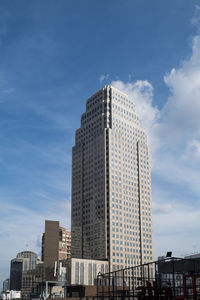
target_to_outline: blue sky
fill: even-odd
[[[40,253],[40,241],[45,219],[59,220],[63,226],[70,228],[71,160],[71,149],[74,143],[74,130],[80,126],[80,115],[84,112],[86,99],[105,84],[112,84],[130,95],[134,100],[148,134],[152,160],[152,188],[154,215],[155,258],[171,249],[176,257],[200,250],[199,234],[200,200],[199,172],[200,168],[200,16],[199,1],[189,0],[133,0],[100,0],[69,1],[63,0],[47,0],[13,1],[1,0],[0,5],[0,234],[0,281],[9,276],[9,263],[16,253],[25,249],[27,243],[29,249]]]

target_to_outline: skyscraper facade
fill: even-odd
[[[135,111],[134,102],[128,96],[112,86],[105,86],[86,101],[86,112],[81,115],[81,127],[76,131],[75,144],[72,151],[72,210],[71,214],[72,226],[72,242],[71,251],[72,257],[91,259],[107,259],[110,263],[111,270],[127,266],[140,264],[152,261],[153,257],[152,230],[151,176],[150,171],[150,164],[146,133],[141,126],[139,117]]]

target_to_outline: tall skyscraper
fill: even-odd
[[[149,154],[145,131],[141,128],[139,116],[135,112],[134,102],[128,96],[112,86],[105,86],[86,101],[86,112],[81,115],[81,127],[76,131],[75,144],[72,151],[72,210],[71,214],[72,228],[72,246],[71,251],[72,257],[91,259],[108,259],[111,270],[131,265],[136,265],[152,261],[153,257],[152,232],[151,180]]]

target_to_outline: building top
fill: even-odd
[[[89,102],[93,100],[95,98],[101,95],[103,91],[110,89],[114,91],[116,92],[114,93],[116,93],[122,97],[127,98],[125,99],[131,100],[131,102],[135,109],[135,105],[132,99],[125,93],[114,87],[110,85],[105,85],[105,86],[96,92],[90,97],[88,98],[86,102],[86,106],[88,106]]]
[[[21,258],[21,257],[25,258],[29,258],[31,256],[37,256],[37,254],[35,252],[31,251],[21,251],[23,252],[19,252],[16,257],[17,258]]]
[[[14,263],[22,263],[24,261],[20,258],[15,258],[11,260],[12,265]]]

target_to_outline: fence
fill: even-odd
[[[148,299],[157,300],[163,299],[170,300],[174,299],[185,300],[200,300],[200,260],[173,258],[171,258],[150,263],[118,270],[104,274],[98,274],[97,281],[97,296],[99,300],[123,299],[138,300]]]

